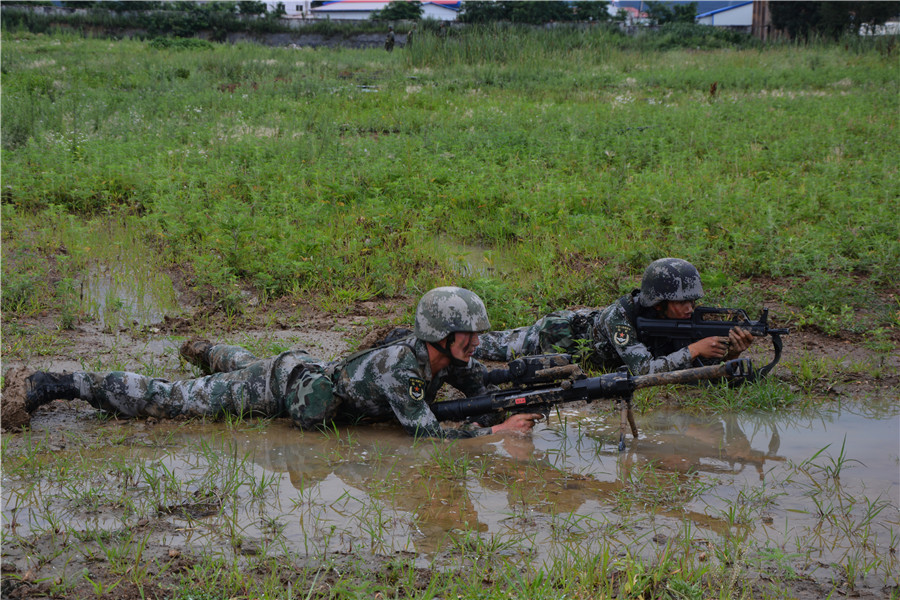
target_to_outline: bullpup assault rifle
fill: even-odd
[[[783,344],[780,336],[790,332],[785,328],[770,328],[767,323],[768,309],[763,309],[759,320],[752,322],[745,311],[739,309],[708,307],[695,307],[691,319],[660,319],[637,317],[636,326],[640,340],[650,349],[668,344],[674,345],[676,349],[685,347],[694,342],[710,336],[720,336],[727,337],[732,327],[739,327],[747,330],[756,337],[771,336],[774,350],[774,358],[770,363],[759,369],[756,374],[760,377],[766,376],[780,360]]]
[[[647,387],[719,379],[752,378],[753,371],[750,359],[736,359],[717,365],[633,377],[626,370],[588,378],[568,354],[550,354],[518,358],[509,363],[508,368],[491,371],[485,377],[486,382],[495,384],[512,383],[511,387],[486,394],[457,400],[441,401],[430,406],[437,419],[458,421],[499,412],[548,412],[552,406],[563,403],[611,398],[615,399],[621,416],[620,427],[619,451],[625,450],[626,423],[630,427],[633,437],[637,439],[638,433],[631,407],[633,391]]]

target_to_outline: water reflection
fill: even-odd
[[[452,271],[464,277],[489,276],[516,272],[521,269],[521,261],[512,256],[508,250],[498,248],[494,249],[483,246],[462,243],[448,236],[440,236],[434,240],[434,255],[445,260]]]
[[[778,454],[781,443],[777,422],[770,422],[765,425],[765,431],[759,431],[757,424],[751,423],[754,427],[749,436],[745,433],[739,416],[735,414],[712,417],[689,415],[675,411],[662,411],[642,420],[645,438],[631,445],[627,452],[625,464],[629,469],[634,463],[649,462],[663,469],[685,473],[700,472],[716,475],[721,474],[737,475],[749,466],[755,470],[761,482],[764,478],[766,463],[783,462],[786,458]],[[750,438],[755,438],[765,444],[765,448],[754,448]]]
[[[483,438],[455,443],[431,442],[412,444],[400,431],[390,427],[347,428],[339,435],[302,434],[284,425],[274,424],[262,432],[237,432],[228,440],[265,470],[287,474],[293,491],[329,508],[320,516],[325,522],[345,528],[344,542],[363,539],[361,516],[352,527],[348,525],[363,506],[375,506],[387,524],[376,536],[386,549],[436,553],[461,529],[494,536],[513,536],[526,533],[538,540],[551,537],[554,517],[576,513],[597,524],[639,531],[631,511],[645,512],[661,530],[678,528],[686,519],[706,536],[729,535],[733,527],[758,528],[762,540],[773,534],[763,530],[766,523],[788,520],[802,528],[805,519],[814,519],[815,505],[809,505],[810,485],[829,487],[819,476],[838,455],[845,436],[849,462],[835,490],[892,500],[884,525],[897,522],[898,456],[875,449],[898,439],[897,407],[887,419],[874,421],[846,408],[803,416],[776,413],[705,416],[669,410],[640,415],[642,434],[622,455],[617,450],[618,421],[616,413],[567,411],[561,420],[537,427],[532,437]],[[752,524],[730,516],[727,504],[760,489],[777,489]],[[797,478],[798,465],[808,480]],[[357,503],[344,506],[349,496]]]
[[[454,443],[432,440],[413,443],[401,430],[390,427],[345,428],[339,436],[300,432],[283,423],[274,423],[264,431],[241,431],[219,439],[217,451],[246,455],[266,471],[286,474],[293,492],[281,488],[282,499],[299,498],[302,505],[316,506],[319,513],[315,529],[330,530],[334,525],[339,535],[329,541],[332,551],[348,551],[352,545],[370,547],[376,542],[382,551],[412,551],[429,554],[444,550],[451,538],[465,531],[488,533],[509,532],[514,516],[524,510],[550,513],[574,511],[588,499],[600,497],[620,488],[620,484],[601,482],[554,468],[529,437],[491,438]],[[176,435],[178,445],[191,446],[195,433]],[[290,529],[285,533],[299,539],[310,532]],[[376,533],[363,531],[374,517]]]
[[[210,472],[234,473],[241,483],[236,504],[216,515],[188,517],[176,511],[165,515],[169,540],[225,551],[239,539],[242,553],[257,546],[284,548],[314,557],[332,553],[416,554],[421,564],[452,558],[459,549],[486,546],[493,552],[517,554],[536,562],[573,552],[626,552],[651,558],[669,544],[706,548],[706,542],[730,544],[736,539],[778,549],[779,556],[795,555],[807,575],[829,577],[831,565],[852,558],[879,565],[871,574],[897,576],[897,560],[890,550],[900,529],[899,414],[897,401],[887,400],[802,412],[737,413],[712,416],[667,410],[637,415],[641,436],[618,453],[618,413],[599,405],[562,411],[527,437],[491,437],[449,442],[428,440],[414,443],[400,429],[386,425],[344,428],[327,432],[300,432],[282,420],[255,427],[217,423],[190,426],[161,424],[148,429],[149,446],[133,445],[130,459],[139,473],[159,473],[185,481],[187,490],[228,489],[229,477],[207,481]],[[38,525],[17,497],[30,483],[3,479],[4,515],[14,506],[20,528]],[[80,515],[77,508],[58,513],[67,523],[84,524],[97,517]],[[90,460],[121,460],[121,452],[110,448]],[[148,486],[149,474],[135,484],[135,495]]]
[[[112,265],[99,264],[92,267],[77,284],[84,311],[107,326],[114,328],[135,322],[143,326],[161,321],[166,314],[179,312],[174,285],[169,277],[148,268],[144,265],[139,266],[122,264]]]

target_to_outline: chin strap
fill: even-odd
[[[449,348],[452,344],[455,338],[455,333],[451,333],[445,338],[446,342],[446,346],[442,346],[435,343],[427,342],[440,353],[448,357],[452,366],[461,367],[465,367],[469,365],[468,361],[463,361],[453,356]]]

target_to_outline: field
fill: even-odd
[[[661,42],[627,40],[605,30],[519,30],[500,28],[421,37],[414,47],[394,50],[321,49],[94,39],[4,31],[2,115],[2,293],[4,366],[133,370],[178,379],[192,373],[176,356],[178,343],[193,333],[247,344],[261,355],[303,344],[325,357],[351,350],[372,329],[410,323],[417,296],[438,284],[467,286],[485,298],[494,328],[520,326],[558,307],[605,305],[635,287],[646,264],[662,256],[681,256],[699,266],[709,304],[771,310],[775,324],[793,330],[777,378],[748,390],[669,390],[637,399],[646,417],[662,403],[696,411],[792,411],[872,399],[886,404],[868,417],[896,423],[900,334],[900,208],[897,47],[885,40],[803,46],[669,47]],[[3,593],[89,597],[494,597],[813,598],[838,590],[870,597],[897,596],[898,487],[869,501],[841,488],[840,472],[861,456],[831,439],[778,474],[779,485],[812,480],[798,492],[820,516],[819,540],[851,539],[851,549],[829,561],[827,581],[805,576],[789,549],[813,543],[804,536],[772,546],[747,536],[748,524],[764,519],[774,496],[741,497],[708,525],[711,546],[696,549],[683,529],[641,540],[640,549],[592,546],[595,540],[635,535],[636,521],[581,520],[572,507],[556,506],[547,530],[577,551],[540,557],[521,549],[530,538],[528,481],[565,490],[586,488],[622,513],[675,515],[715,484],[652,465],[606,486],[563,450],[552,467],[483,458],[485,450],[389,441],[389,452],[353,429],[301,436],[327,467],[364,463],[367,495],[353,514],[360,524],[349,538],[369,540],[364,553],[317,521],[299,549],[279,536],[278,519],[295,512],[270,504],[298,489],[295,511],[318,506],[304,485],[282,486],[278,467],[245,465],[249,445],[227,441],[279,423],[200,424],[198,437],[178,424],[117,424],[79,406],[43,412],[30,433],[4,433]],[[424,509],[395,504],[403,489],[370,487],[394,477],[399,453],[421,490],[453,500],[479,480],[510,486],[511,517],[524,533],[512,542],[461,526],[428,550],[385,541],[387,525],[415,527]],[[172,521],[203,529],[197,507],[212,510],[220,533],[196,547]],[[561,417],[545,425],[544,434],[593,439]],[[271,525],[248,526],[237,514],[255,510]],[[248,553],[242,544],[254,535],[267,542]],[[59,506],[74,506],[79,516],[53,517]],[[15,529],[26,506],[28,527]]]

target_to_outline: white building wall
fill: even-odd
[[[699,17],[696,22],[699,24],[724,27],[748,27],[752,25],[753,5],[750,3],[703,17]]]
[[[423,3],[422,8],[422,18],[433,19],[443,21],[455,21],[458,15],[458,11],[437,5],[428,3]]]
[[[268,0],[266,3],[268,12],[271,13],[275,11],[278,4],[283,4],[285,8],[285,17],[290,18],[311,18],[310,7],[311,9],[311,0],[282,0],[276,1]]]
[[[370,2],[362,1],[338,2],[318,7],[312,11],[313,18],[324,19],[329,18],[333,20],[366,20],[371,17],[371,13],[384,8],[389,2],[383,0]],[[454,10],[432,3],[422,2],[422,17],[444,21],[455,21],[458,13]]]
[[[345,20],[365,20],[369,19],[371,12],[369,11],[332,11],[322,10],[321,7],[313,11],[313,18],[318,19]]]

